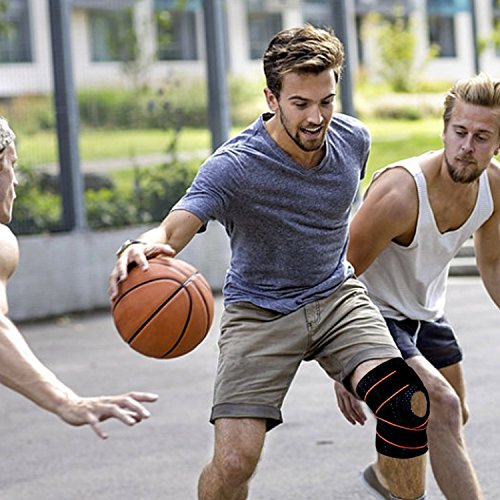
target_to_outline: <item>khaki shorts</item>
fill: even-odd
[[[291,313],[284,314],[258,307],[246,302],[230,304],[226,307],[222,317],[219,344],[220,354],[215,384],[211,423],[220,418],[266,418],[268,430],[282,422],[281,407],[291,383],[302,361],[316,360],[331,378],[344,383],[359,364],[370,359],[402,357],[394,342],[380,313],[368,298],[365,287],[355,278],[348,280],[327,298],[310,303]]]

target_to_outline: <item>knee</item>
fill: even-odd
[[[357,394],[367,403],[377,419],[377,438],[376,445],[378,453],[394,458],[412,458],[425,454],[427,450],[427,436],[426,431],[429,414],[429,398],[427,390],[418,376],[401,358],[394,358],[380,364],[365,375],[359,382],[356,389]]]
[[[450,388],[440,386],[440,387],[430,391],[430,409],[429,430],[443,429],[446,430],[460,427],[463,423],[464,418],[468,418],[468,410],[466,415],[464,414],[461,402],[459,396]]]
[[[252,476],[259,460],[259,456],[240,449],[233,449],[227,450],[216,459],[214,459],[214,464],[218,470],[219,475],[225,484],[236,486],[246,483]]]
[[[461,407],[462,413],[462,425],[464,425],[468,422],[470,414],[468,405],[467,404],[465,401],[462,401]]]

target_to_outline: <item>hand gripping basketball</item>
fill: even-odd
[[[130,269],[127,278],[118,284],[118,292],[112,302],[112,314],[114,323],[121,337],[135,350],[144,355],[156,358],[173,358],[181,356],[191,351],[201,343],[208,333],[212,323],[214,314],[214,299],[209,285],[204,277],[195,267],[178,258],[156,257],[149,260],[149,267],[146,271],[135,266]]]

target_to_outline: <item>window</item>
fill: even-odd
[[[0,12],[0,63],[17,63],[32,62],[32,57],[30,27],[30,18],[27,0],[12,0],[7,4],[6,12]]]
[[[325,2],[324,0],[303,0],[302,5],[302,11],[304,22],[310,23],[312,25],[318,27],[326,27],[331,26],[332,13],[332,9],[329,2]]]
[[[137,47],[137,41],[133,25],[132,13],[132,9],[128,8],[121,10],[108,11],[102,10],[89,11],[89,16],[91,31],[91,53],[92,61],[97,62],[126,61],[134,59],[134,54]]]
[[[454,16],[428,15],[429,37],[429,43],[438,45],[440,50],[438,56],[439,57],[456,57],[456,42]]]
[[[492,27],[494,32],[493,35],[494,38],[496,55],[500,57],[500,0],[492,0],[493,25]]]
[[[250,59],[261,59],[271,39],[275,34],[283,29],[282,15],[279,13],[272,13],[260,11],[248,12],[249,41],[250,51]]]
[[[191,10],[157,10],[157,25],[158,59],[163,61],[174,60],[198,60],[198,55],[196,33],[196,13]]]

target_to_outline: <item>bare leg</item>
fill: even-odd
[[[266,421],[262,419],[223,418],[215,421],[215,440],[213,457],[210,463],[206,465],[201,474],[198,485],[198,500],[245,500],[248,495],[248,484],[257,466],[263,447],[266,430]]]
[[[426,487],[426,479],[425,475],[427,455],[422,455],[414,458],[406,459],[398,459],[378,454],[378,467],[382,476],[386,479],[387,486],[393,496],[400,499],[410,500],[420,498],[424,495]]]
[[[406,361],[418,374],[429,392],[431,412],[427,431],[429,442],[429,453],[433,473],[438,484],[445,497],[454,500],[479,500],[483,498],[480,487],[466,448],[463,433],[463,425],[462,408],[467,409],[465,398],[465,384],[461,364],[456,364],[448,367],[440,372],[422,356],[416,356]],[[374,469],[380,482],[387,486],[387,472],[391,469],[384,464],[379,455],[379,462]],[[445,379],[441,373],[445,374]]]
[[[378,454],[378,468],[385,479],[385,483],[393,496],[407,500],[417,499],[423,496],[425,492],[425,477],[426,455],[408,459],[398,459]],[[378,365],[387,360],[373,360],[365,362],[357,367],[351,379],[352,387],[356,388],[361,378]],[[416,406],[414,409],[415,413],[424,415],[427,410],[427,404],[422,394],[421,408]]]
[[[464,426],[467,422],[469,417],[469,410],[466,397],[466,388],[464,372],[462,363],[457,363],[444,368],[439,370],[442,375],[443,375],[453,388],[458,395],[460,399],[461,406],[462,412],[462,418]]]
[[[430,459],[433,472],[440,489],[447,498],[459,500],[477,500],[483,498],[477,478],[466,448],[463,432],[463,425],[462,408],[466,408],[465,397],[465,385],[461,363],[446,368],[446,372],[452,381],[453,388],[435,367],[433,367],[422,355],[408,360],[408,364],[419,374],[429,393],[431,401],[431,411],[428,429]],[[453,387],[457,387],[461,392],[457,394]]]

